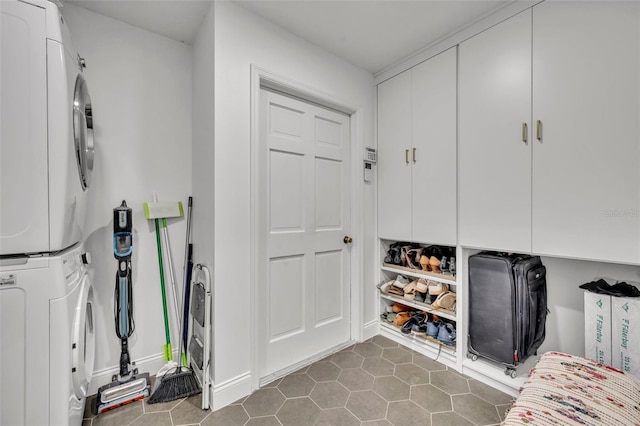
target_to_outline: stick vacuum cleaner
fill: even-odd
[[[96,403],[97,412],[102,413],[144,398],[149,395],[150,383],[149,373],[139,373],[137,368],[129,370],[130,360],[128,349],[128,339],[134,331],[132,287],[132,272],[131,261],[133,248],[132,219],[132,211],[123,199],[121,206],[113,209],[113,221],[114,225],[113,246],[114,255],[118,263],[118,270],[115,277],[114,310],[116,334],[120,340],[121,348],[119,374],[114,374],[111,383],[100,387],[97,394]]]

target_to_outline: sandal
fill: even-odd
[[[428,271],[430,270],[429,265],[429,259],[427,256],[423,255],[422,255],[419,260],[419,262],[423,271]]]
[[[440,272],[440,260],[438,260],[435,256],[431,256],[431,257],[429,260],[429,264],[432,272]]]
[[[418,280],[414,280],[403,288],[404,294],[403,296],[408,299],[413,300],[415,296],[416,290],[416,284]]]
[[[394,320],[394,324],[399,327],[403,326],[406,322],[410,320],[411,316],[411,312],[401,312],[396,315]]]
[[[438,296],[445,292],[449,290],[449,286],[447,284],[434,281],[428,279],[428,293],[430,297],[429,302],[434,303]]]
[[[436,309],[444,309],[452,311],[455,311],[456,303],[456,294],[452,292],[448,291],[440,294],[432,304],[432,307]]]

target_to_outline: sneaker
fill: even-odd
[[[393,284],[394,286],[399,288],[402,289],[408,284],[409,284],[409,280],[405,277],[401,275],[398,275],[394,281]]]
[[[425,318],[424,314],[419,313],[414,315],[408,320],[408,321],[403,324],[401,328],[401,332],[404,334],[408,334],[412,332],[413,327],[418,325],[423,322]]]
[[[437,336],[437,340],[438,340],[446,345],[454,345],[456,342],[456,331],[453,325],[449,323],[444,323],[439,327],[439,331]]]
[[[417,290],[414,297],[414,301],[416,301],[421,303],[425,303],[425,300],[427,296],[427,293],[423,293],[418,291]]]
[[[439,335],[439,333],[442,323],[441,321],[429,321],[427,322],[426,331],[426,335],[435,338]]]

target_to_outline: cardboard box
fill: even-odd
[[[584,299],[585,329],[585,357],[603,363],[611,365],[612,357],[612,325],[611,296],[589,292],[584,292]]]
[[[612,366],[640,378],[640,298],[612,297]]]

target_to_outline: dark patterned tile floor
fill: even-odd
[[[356,344],[274,382],[235,403],[214,412],[200,410],[200,396],[153,405],[140,401],[97,416],[91,412],[93,397],[88,400],[83,426],[143,426],[147,425],[256,426],[260,425],[289,426],[348,426],[352,425],[433,426],[472,426],[499,425],[510,405],[511,397],[482,383],[464,376],[440,363],[404,347],[382,336],[376,336],[364,342]]]

